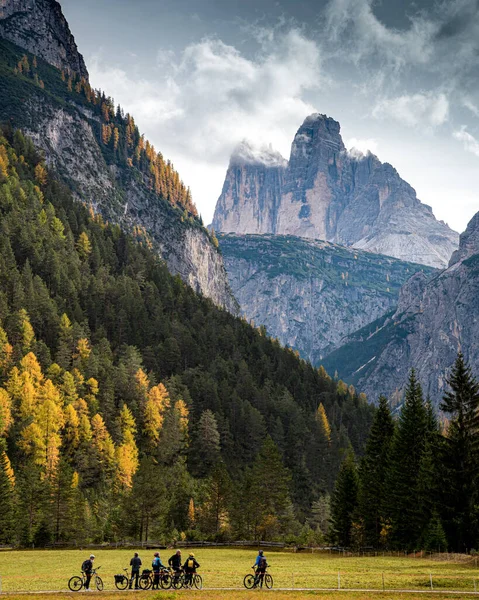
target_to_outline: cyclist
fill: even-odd
[[[267,561],[265,556],[263,550],[259,550],[259,552],[254,565],[252,566],[255,570],[255,586],[261,583],[264,577],[267,567]]]
[[[89,558],[85,560],[82,564],[81,570],[85,574],[86,578],[84,586],[86,591],[90,591],[89,588],[90,582],[92,577],[93,565],[93,564],[95,557],[92,553]]]
[[[173,569],[174,573],[174,581],[177,582],[180,575],[182,571],[182,562],[181,551],[177,550],[175,554],[170,557],[168,561],[168,565]]]
[[[142,564],[141,558],[140,558],[138,552],[134,552],[134,557],[130,560],[131,572],[131,577],[129,585],[130,590],[132,587],[133,579],[135,579],[135,589],[139,589],[139,582],[140,568]]]
[[[185,573],[185,583],[187,586],[192,584],[193,574],[196,573],[196,569],[200,567],[199,563],[196,560],[193,553],[190,553],[188,558],[185,562],[183,566]]]
[[[152,589],[159,589],[160,575],[160,570],[167,568],[162,564],[159,552],[154,552],[154,558],[152,562],[152,566],[154,577]]]

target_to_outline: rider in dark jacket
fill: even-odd
[[[191,585],[192,581],[192,577],[195,572],[196,574],[196,569],[200,567],[199,563],[196,560],[193,553],[190,553],[188,559],[184,562],[183,568],[185,572],[185,581],[186,585]]]
[[[129,585],[130,590],[132,587],[133,579],[135,579],[135,589],[139,589],[139,581],[140,569],[142,562],[138,554],[139,553],[135,553],[133,558],[130,560],[131,572],[131,577]]]
[[[176,571],[180,571],[182,568],[182,564],[181,551],[177,549],[177,552],[169,558],[168,563],[170,567],[171,567]]]

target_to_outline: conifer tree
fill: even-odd
[[[5,544],[12,544],[15,540],[16,518],[15,479],[11,464],[4,447],[4,441],[0,440],[0,535],[0,543]]]
[[[380,540],[380,533],[385,520],[384,509],[385,483],[389,460],[390,449],[394,431],[394,425],[387,400],[384,396],[380,396],[378,409],[375,415],[366,446],[365,454],[360,464],[359,475],[359,514],[363,520],[365,541],[367,545],[378,547]]]
[[[470,367],[466,364],[463,355],[459,353],[447,382],[450,389],[444,395],[441,408],[449,417],[449,424],[443,446],[443,484],[445,508],[445,523],[449,538],[456,551],[466,551],[476,544],[479,534],[477,513],[479,474],[479,384],[472,375]]]
[[[351,537],[353,521],[358,502],[358,479],[357,470],[353,453],[349,451],[341,465],[331,500],[331,530],[330,535],[334,542],[344,547],[349,547],[351,544]]]
[[[421,386],[416,377],[415,369],[411,369],[404,402],[392,443],[390,466],[388,470],[386,486],[385,511],[392,528],[391,534],[393,543],[399,548],[410,548],[418,544],[421,533],[421,510],[419,504],[418,494],[419,470],[428,437],[428,419]]]

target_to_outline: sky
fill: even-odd
[[[479,0],[127,0],[60,0],[80,51],[84,55],[93,86],[102,89],[133,116],[142,133],[173,163],[190,189],[205,223],[210,223],[233,149],[242,139],[258,146],[270,145],[288,159],[293,136],[307,115],[318,111],[339,121],[345,146],[375,153],[381,161],[391,163],[403,178],[415,188],[420,199],[432,207],[435,215],[460,232],[479,208]]]

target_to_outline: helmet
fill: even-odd
[[[263,556],[261,555],[263,555],[263,550],[259,550],[259,555]]]
[[[91,554],[90,557],[90,559],[94,559],[95,557],[95,555]]]
[[[192,558],[194,558],[194,554],[192,553],[191,553],[188,555]]]
[[[155,552],[154,555],[155,557],[159,557],[159,552]]]

